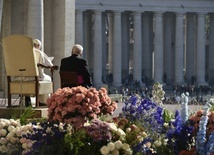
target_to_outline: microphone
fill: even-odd
[[[19,71],[26,71],[26,69],[19,69]]]

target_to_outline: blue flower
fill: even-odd
[[[202,117],[201,118],[199,125],[199,131],[197,132],[196,139],[196,152],[200,154],[201,155],[207,155],[206,150],[206,128],[208,120],[208,116],[207,115],[209,110],[211,106],[208,102],[204,107],[204,112]],[[208,145],[210,146],[213,144],[209,144],[212,142],[209,142]],[[212,140],[212,137],[211,138]]]
[[[214,152],[214,132],[212,132],[212,134],[210,136],[205,148],[206,152],[206,155],[208,155]]]

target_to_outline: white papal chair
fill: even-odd
[[[38,98],[39,94],[49,94],[53,93],[53,82],[43,81],[39,81],[39,75],[33,47],[33,39],[27,36],[21,35],[10,35],[12,36],[4,37],[2,41],[4,57],[6,69],[7,83],[8,87],[8,107],[11,107],[11,95],[15,94],[31,96],[36,98],[36,107],[39,107],[39,102]],[[22,80],[16,80],[14,79],[24,79]]]

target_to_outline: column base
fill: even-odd
[[[204,81],[205,82],[197,82],[197,85],[202,86],[207,86],[208,84],[208,83]]]
[[[174,84],[183,85],[187,84],[183,81],[185,80],[181,81],[174,82]]]
[[[94,83],[94,87],[99,90],[100,88],[104,86],[105,85],[101,82],[102,83]]]
[[[113,83],[113,86],[116,87],[121,87],[122,85],[122,83]]]

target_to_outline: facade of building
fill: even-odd
[[[89,65],[95,87],[99,87],[106,83],[118,87],[124,84],[139,81],[140,84],[147,84],[153,82],[157,82],[169,84],[190,84],[192,83],[202,85],[214,83],[214,64],[211,62],[214,57],[214,0],[104,0],[64,0],[0,0],[1,20],[1,38],[5,37],[12,34],[24,34],[42,40],[45,53],[50,56],[54,56],[53,64],[60,65],[61,58],[70,55],[71,48],[74,43],[82,44],[84,48],[84,52],[83,56],[88,60]],[[0,58],[1,68],[0,66],[1,80],[0,89],[4,91],[6,82],[3,56],[1,51]],[[55,84],[55,88],[59,88],[59,76],[58,71],[54,74]]]
[[[112,82],[113,86],[120,86],[131,78],[134,81],[139,81],[144,83],[155,82],[170,84],[191,84],[202,85],[213,84],[214,80],[214,76],[213,72],[214,66],[212,62],[214,51],[214,0],[110,0],[106,1],[90,0],[78,0],[76,3],[76,41],[84,45],[86,53],[85,55],[89,62],[93,75],[95,85],[102,85],[103,82]],[[109,80],[109,75],[112,79]]]

